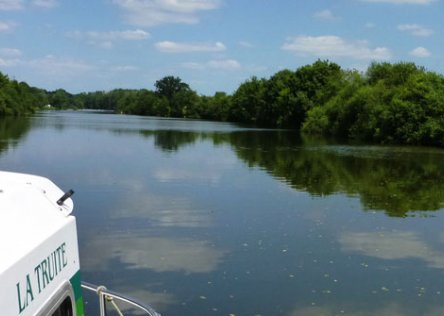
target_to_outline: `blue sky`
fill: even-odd
[[[432,71],[444,73],[444,0],[200,0],[0,0],[0,71],[12,78],[48,90],[62,88],[72,93],[120,88],[154,88],[154,82],[168,75],[178,76],[200,94],[212,95],[216,90],[231,93],[243,82],[252,76],[268,78],[281,69],[295,69],[323,58],[336,62],[344,68],[364,71],[372,61],[412,61]]]

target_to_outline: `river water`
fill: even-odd
[[[129,294],[149,303],[163,315],[310,315],[444,315],[444,151],[440,149],[336,144],[332,142],[299,138],[295,132],[246,128],[226,123],[163,119],[82,112],[45,112],[26,118],[0,119],[0,169],[42,175],[50,178],[64,190],[72,189],[79,234],[82,278],[91,282],[105,284],[108,288]]]

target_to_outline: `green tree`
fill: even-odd
[[[198,97],[196,93],[190,89],[188,90],[183,90],[175,93],[170,101],[171,112],[170,116],[174,117],[193,118],[198,118],[200,117],[196,106]]]
[[[303,119],[304,115],[303,109],[299,107],[297,100],[297,95],[298,91],[296,73],[289,70],[282,70],[274,75],[266,82],[265,95],[265,102],[258,112],[258,118],[257,120],[259,124],[274,127],[298,127]]]
[[[217,92],[212,96],[200,96],[197,101],[197,111],[199,112],[200,118],[210,120],[223,121],[227,121],[230,109],[231,100],[231,96],[228,95],[224,92]]]
[[[177,93],[191,90],[188,84],[184,83],[179,77],[169,76],[167,76],[155,82],[156,91],[155,89],[155,92],[160,96],[166,97],[168,100],[172,100],[173,96]]]
[[[272,119],[271,126],[283,127],[296,129],[300,129],[307,117],[307,113],[314,107],[322,107],[341,90],[345,83],[345,75],[338,64],[327,61],[319,60],[312,64],[298,68],[294,73],[288,70],[281,71],[271,77],[267,84],[267,106],[268,110],[263,113],[262,117],[268,117]],[[318,109],[310,116],[310,124],[305,125],[307,130],[309,125],[314,132],[314,118],[319,117],[321,111]],[[323,123],[325,126],[325,121],[323,118]]]
[[[240,86],[233,95],[231,105],[230,112],[227,118],[231,121],[239,122],[244,123],[257,123],[257,115],[265,105],[265,100],[264,96],[265,92],[265,87],[266,79],[258,79],[257,77],[253,77],[245,82],[240,85]]]
[[[155,82],[156,91],[155,91],[156,95],[160,98],[168,101],[168,105],[165,109],[161,109],[164,116],[177,117],[199,117],[197,112],[195,110],[195,106],[197,102],[197,94],[193,91],[191,89],[188,84],[184,83],[179,77],[167,76]],[[165,105],[165,101],[162,101],[156,106]]]
[[[71,101],[73,97],[74,96],[66,91],[66,90],[62,89],[58,89],[49,94],[49,101],[52,106],[57,109],[63,109],[68,108],[72,106],[72,102]]]

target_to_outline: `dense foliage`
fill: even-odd
[[[419,144],[427,145],[444,146],[444,77],[435,73],[429,72],[411,63],[400,63],[396,64],[383,63],[371,65],[363,77],[355,72],[348,73],[345,77],[341,88],[336,94],[324,103],[319,103],[307,112],[307,117],[303,125],[303,131],[309,133],[331,135],[350,139],[380,143]]]
[[[29,112],[46,104],[51,104],[54,109],[79,108],[110,110],[119,113],[168,117],[193,118],[236,122],[266,127],[286,128],[300,130],[305,134],[330,136],[345,139],[376,143],[444,146],[444,77],[419,67],[412,63],[372,63],[365,73],[341,69],[339,65],[331,62],[318,60],[312,64],[301,67],[294,71],[282,70],[268,79],[253,77],[241,84],[231,96],[219,91],[213,96],[200,96],[178,77],[168,76],[156,81],[154,91],[146,90],[117,89],[107,92],[102,91],[76,94],[71,94],[62,89],[50,92],[30,87],[24,83],[18,83],[0,75],[0,115],[16,115]]]
[[[44,90],[31,87],[27,84],[23,82],[18,82],[15,80],[10,80],[7,76],[0,73],[0,116],[14,115],[15,116],[30,113],[48,104],[47,94]]]

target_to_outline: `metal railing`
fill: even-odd
[[[152,307],[137,300],[109,290],[104,286],[99,286],[85,282],[82,282],[81,285],[83,289],[94,292],[99,296],[100,316],[106,316],[108,308],[106,307],[110,306],[112,310],[120,316],[124,316],[127,315],[127,310],[130,315],[138,314],[136,315],[157,316],[162,316],[155,311]],[[126,305],[126,308],[123,308],[122,305]]]

